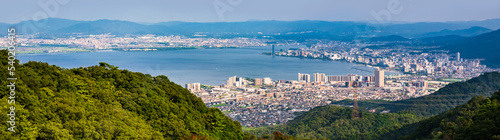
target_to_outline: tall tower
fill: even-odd
[[[272,45],[272,56],[276,55],[275,54],[275,45]]]
[[[357,103],[358,95],[358,91],[356,89],[357,85],[358,87],[357,82],[355,82],[353,86],[355,89],[353,99],[353,107],[352,116],[351,116],[353,120],[358,118],[360,117],[358,107],[358,101]]]
[[[457,61],[460,61],[460,54],[461,53],[457,52]]]
[[[375,86],[378,87],[384,87],[384,71],[379,69],[378,67],[375,71]]]

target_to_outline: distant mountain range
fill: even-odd
[[[433,34],[434,35],[444,35],[442,36],[436,36],[430,37],[409,39],[398,35],[391,35],[387,36],[373,37],[368,40],[373,41],[411,41],[416,43],[413,45],[437,46],[442,46],[436,49],[444,50],[448,50],[452,53],[460,52],[462,58],[473,59],[484,59],[481,63],[491,67],[496,68],[500,68],[500,30],[490,31],[488,29],[480,27],[474,27],[464,30],[459,30],[449,31],[451,30],[429,33],[427,35]],[[398,47],[390,44],[381,45],[370,46],[367,48],[377,48]],[[489,31],[480,35],[470,36],[472,35],[480,33],[485,31]],[[461,34],[459,35],[453,35],[455,34]]]
[[[486,60],[482,62],[491,67],[500,67],[500,29],[495,31],[491,32],[472,37],[462,38],[449,43],[443,46],[442,49],[450,50],[453,53],[460,52],[463,58],[483,58]]]
[[[495,19],[480,21],[452,22],[432,22],[404,23],[377,25],[364,22],[336,21],[314,21],[310,20],[294,21],[257,21],[235,22],[216,22],[210,23],[188,22],[176,21],[155,23],[151,24],[142,24],[128,21],[110,20],[82,21],[56,18],[50,18],[37,21],[29,20],[14,24],[0,23],[0,28],[16,27],[19,33],[29,34],[30,33],[38,33],[44,35],[92,34],[96,34],[109,33],[118,35],[131,34],[181,35],[190,36],[197,34],[203,34],[209,37],[259,37],[268,36],[278,38],[296,38],[297,35],[314,38],[328,39],[351,40],[357,38],[361,38],[378,36],[399,35],[407,38],[452,35],[471,36],[500,28],[500,19]]]
[[[439,46],[446,45],[452,43],[457,40],[464,38],[463,36],[455,35],[448,35],[444,36],[438,36],[432,37],[420,38],[416,40],[422,41],[422,42],[427,44],[428,45],[432,45]]]
[[[476,26],[466,29],[456,30],[452,30],[447,29],[437,32],[431,32],[422,34],[417,37],[427,37],[444,36],[452,35],[465,36],[473,36],[485,33],[492,31],[492,30],[487,28]]]
[[[480,21],[452,22],[428,22],[375,25],[364,22],[336,21],[313,21],[309,20],[297,21],[257,21],[235,22],[220,22],[206,23],[174,21],[149,24],[142,24],[128,21],[110,20],[82,21],[54,18],[49,18],[38,21],[23,21],[19,23],[13,24],[0,23],[0,28],[17,27],[17,33],[26,34],[37,33],[39,37],[65,37],[86,34],[112,34],[120,36],[129,34],[136,35],[144,34],[165,35],[181,35],[189,37],[200,37],[195,35],[204,35],[204,37],[225,38],[245,37],[252,38],[261,38],[291,40],[302,42],[308,39],[324,39],[346,41],[358,40],[371,41],[422,41],[428,45],[445,46],[439,49],[447,49],[453,52],[461,52],[464,58],[482,58],[486,59],[484,63],[491,67],[500,67],[500,56],[497,55],[500,50],[500,41],[499,37],[500,19],[495,19]],[[0,35],[6,35],[7,32],[0,32]]]

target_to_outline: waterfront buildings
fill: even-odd
[[[342,77],[341,79],[342,76],[325,76],[328,78],[326,78],[328,82],[338,81],[342,81]]]
[[[323,73],[315,73],[313,74],[314,78],[314,82],[318,83],[322,83],[326,82],[325,74]]]
[[[236,86],[234,87],[238,87],[242,85],[242,78],[240,77],[235,76],[231,77],[227,80],[226,85],[226,86],[231,87]]]
[[[263,84],[266,85],[271,85],[272,83],[272,79],[268,77],[264,77],[266,78],[263,78]]]
[[[185,88],[192,92],[196,92],[201,91],[200,83],[189,83],[185,85]]]
[[[309,83],[310,81],[310,75],[308,74],[304,74],[298,73],[298,81],[300,82],[304,82]]]
[[[261,86],[263,82],[264,81],[260,78],[256,78],[254,81],[254,85],[257,86]]]

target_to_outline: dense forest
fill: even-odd
[[[482,140],[491,139],[500,139],[500,117],[498,116],[500,113],[500,91],[499,91],[489,98],[485,98],[484,96],[478,96],[473,98],[467,103],[439,115],[427,119],[420,122],[413,134],[400,138],[409,140],[420,139],[478,139]]]
[[[377,111],[388,110],[392,112],[396,112],[404,110],[409,111],[421,117],[429,117],[443,112],[465,103],[475,96],[490,96],[496,91],[500,88],[500,73],[496,72],[489,72],[477,77],[471,79],[464,82],[460,82],[452,83],[440,89],[434,93],[426,96],[404,100],[394,101],[374,100],[358,101],[358,105],[362,108],[377,109]],[[338,104],[353,105],[352,100],[346,100],[342,101],[332,102],[334,104]]]
[[[0,126],[2,139],[143,139],[218,139],[223,140],[244,138],[239,122],[234,121],[224,115],[219,109],[206,107],[202,100],[180,86],[172,82],[164,75],[154,77],[146,74],[121,70],[112,65],[104,63],[95,66],[67,69],[41,62],[30,62],[19,65],[17,60],[14,65],[17,78],[15,100],[16,115],[15,133],[6,130],[9,125],[5,124],[8,119],[7,113],[12,105],[7,102],[9,94],[0,94],[1,101],[0,106],[4,115],[0,115],[0,121],[5,123]],[[7,50],[0,50],[0,80],[8,77],[7,65]],[[5,92],[10,91],[7,86],[10,81],[1,80],[1,90]]]
[[[284,125],[276,126],[272,126],[250,131],[249,132],[255,135],[262,137],[270,136],[270,134],[276,131],[281,132],[284,134],[294,136],[294,138],[332,139],[336,140],[347,139],[375,139],[386,133],[400,128],[406,124],[411,124],[417,122],[418,118],[414,115],[410,113],[401,112],[397,113],[381,113],[377,114],[364,111],[360,111],[359,117],[353,117],[353,109],[331,105],[327,106],[322,106],[316,107],[305,113],[298,116]]]

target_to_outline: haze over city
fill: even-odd
[[[469,1],[467,0],[441,0],[437,1],[433,0],[357,0],[343,1],[321,0],[308,1],[302,0],[277,0],[273,1],[259,0],[193,0],[173,1],[153,0],[147,1],[125,0],[116,1],[110,0],[87,0],[83,1],[75,0],[58,0],[58,6],[48,6],[52,10],[57,9],[56,12],[49,16],[53,18],[63,18],[77,20],[96,20],[100,19],[121,20],[145,23],[151,23],[173,21],[204,22],[219,22],[223,21],[227,22],[257,20],[281,20],[285,21],[302,20],[347,21],[371,21],[376,20],[371,12],[377,13],[383,10],[391,10],[391,21],[396,22],[402,21],[406,22],[455,21],[483,20],[496,18],[500,18],[500,1],[494,0]],[[36,12],[45,10],[43,5],[50,5],[57,0],[42,0],[34,2],[30,0],[3,1],[4,7],[0,9],[0,12],[5,14],[0,20],[0,22],[11,23],[15,23],[25,20],[30,20]],[[218,14],[216,8],[220,10]]]

